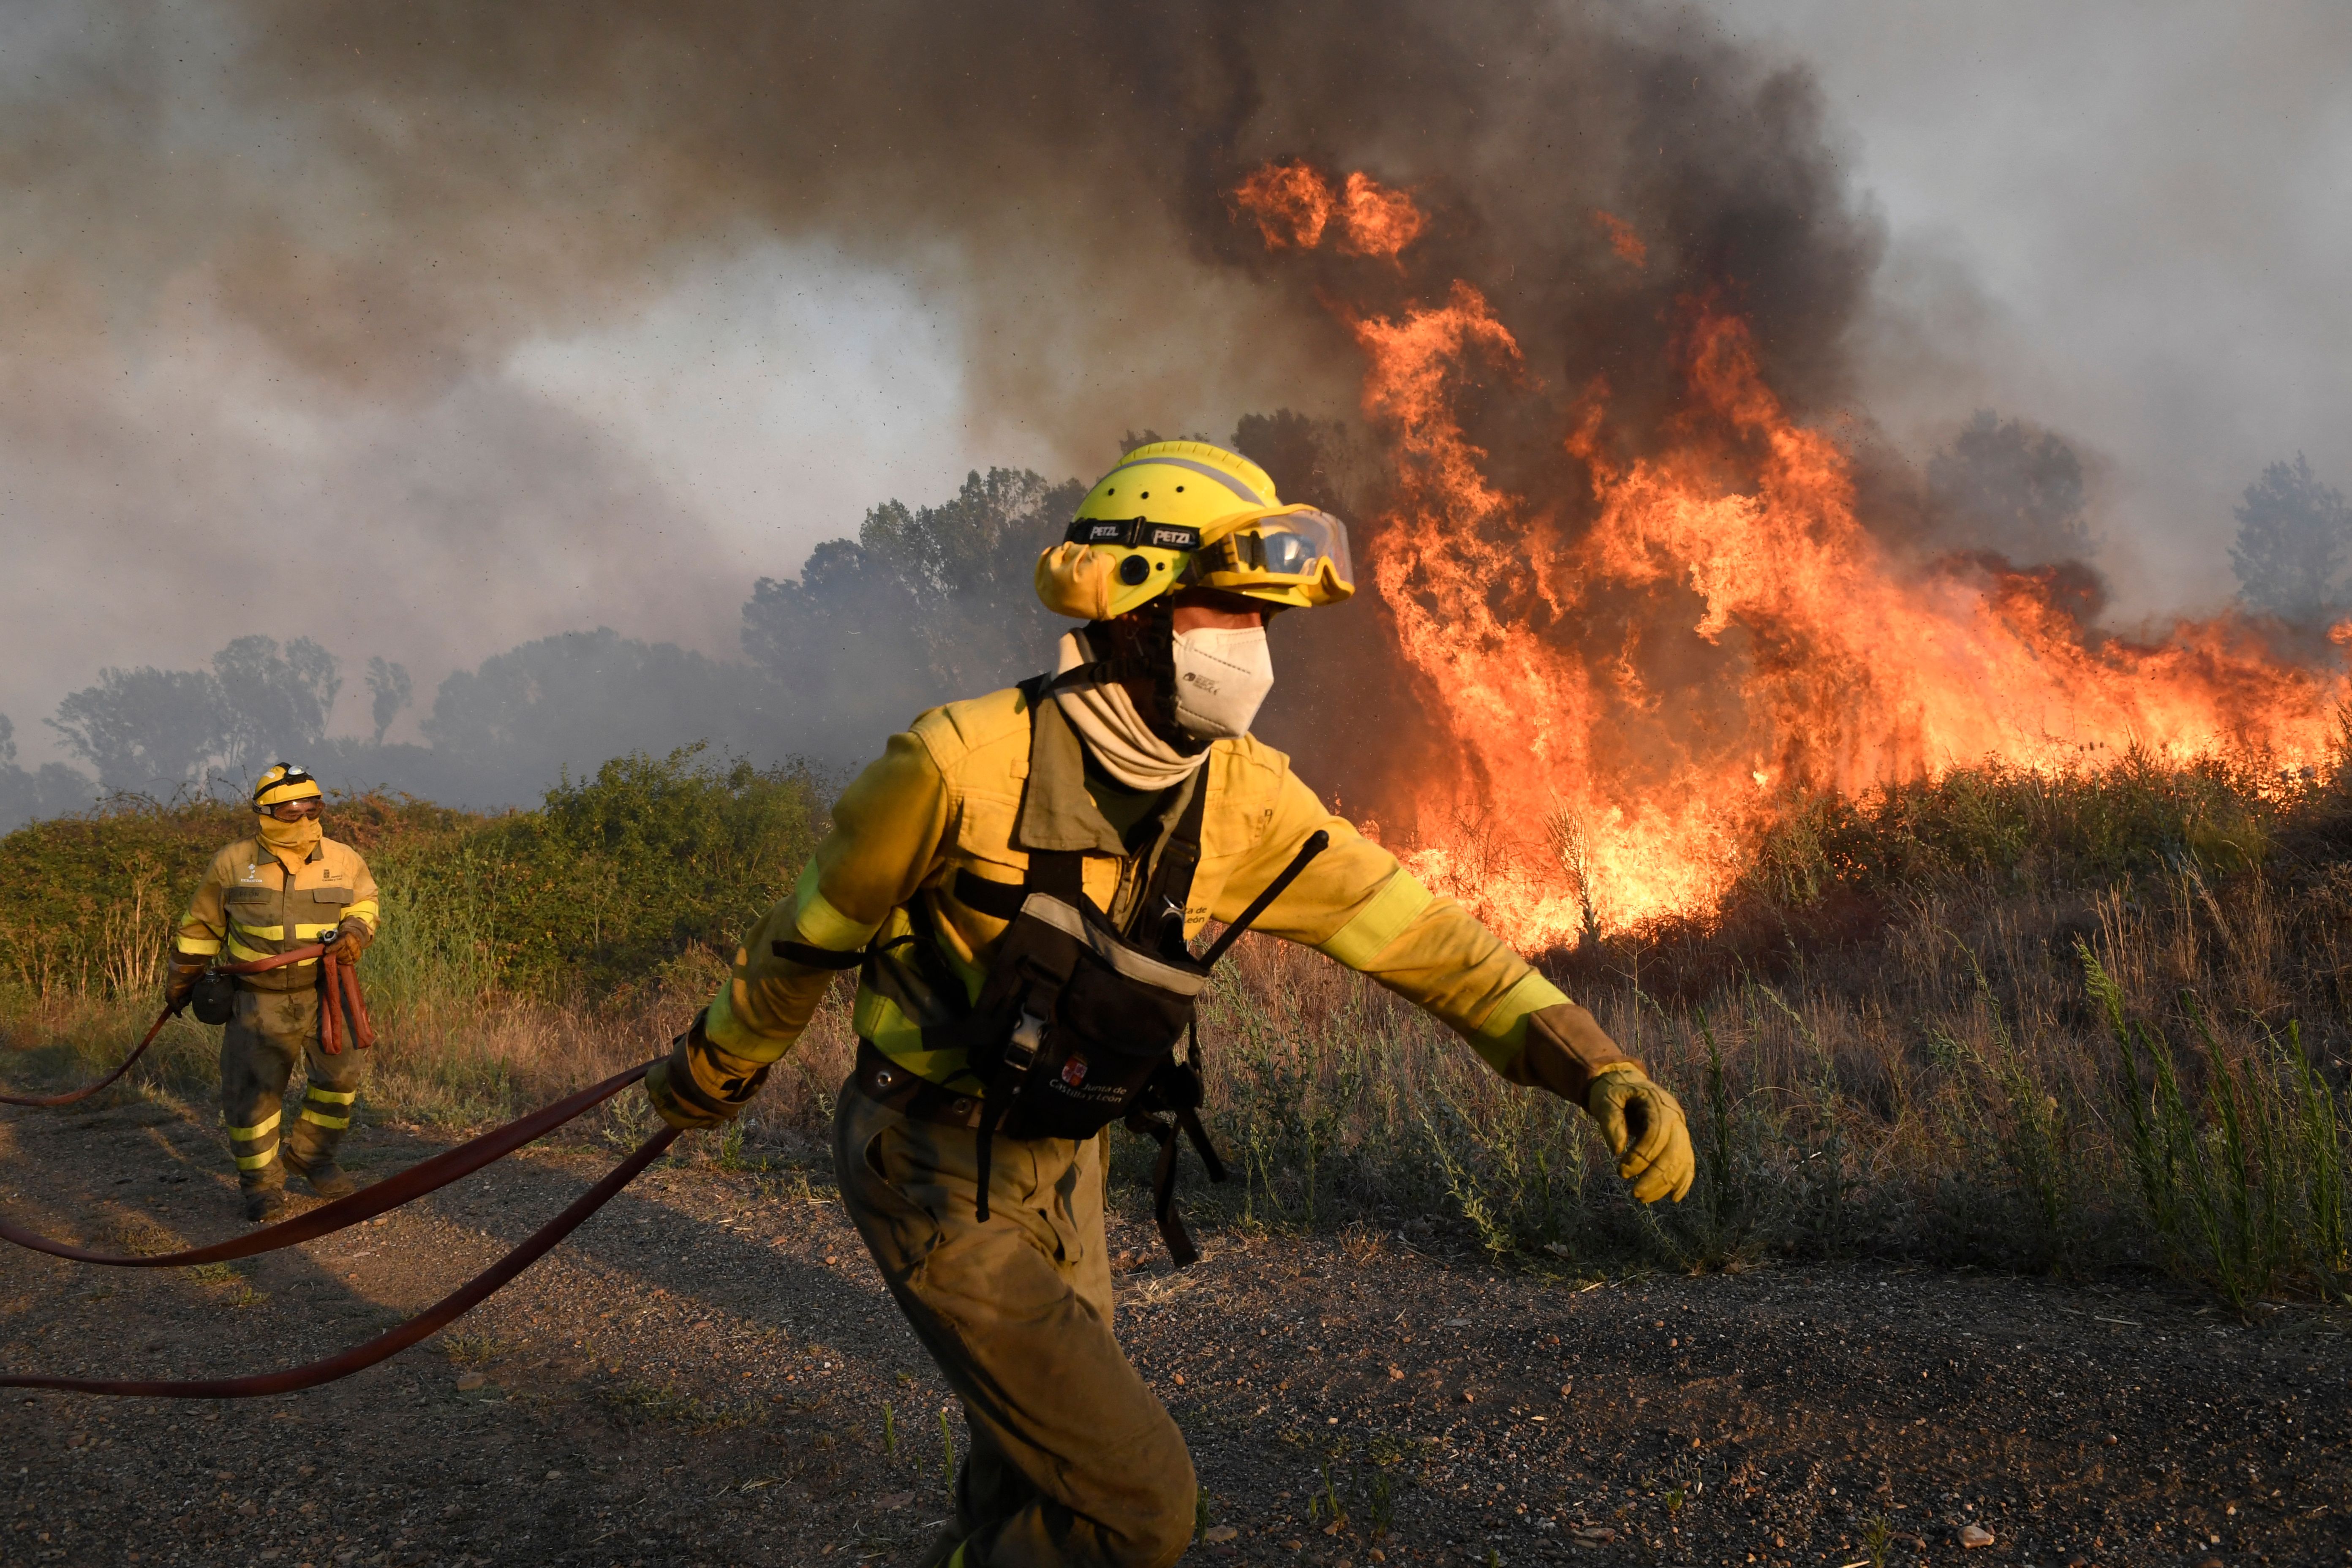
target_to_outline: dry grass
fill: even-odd
[[[2341,936],[2326,890],[2284,898],[2259,874],[2215,889],[2192,867],[2080,899],[1954,889],[1897,904],[1871,941],[1664,997],[1643,980],[1643,948],[1580,955],[1570,988],[1685,1101],[1700,1158],[1697,1188],[1679,1208],[1634,1210],[1590,1128],[1563,1107],[1508,1088],[1419,1014],[1309,955],[1251,941],[1211,1005],[1213,1102],[1245,1178],[1226,1210],[1253,1224],[1398,1223],[1443,1213],[1465,1221],[1494,1251],[1585,1265],[1637,1258],[1682,1269],[1732,1266],[1769,1254],[1877,1253],[2076,1275],[2163,1266],[2210,1280],[2235,1303],[2280,1289],[2339,1295],[2352,1278],[2343,1232],[2345,1028],[2332,1004]],[[2144,1119],[2171,1115],[2152,1150]],[[2178,1079],[2168,1113],[2162,1072]]]
[[[1240,944],[1210,994],[1203,1018],[1213,1127],[1237,1175],[1223,1190],[1188,1179],[1186,1206],[1244,1227],[1362,1227],[1414,1240],[1445,1232],[1543,1267],[1734,1268],[1771,1254],[1879,1254],[2076,1275],[2161,1267],[2210,1281],[2235,1304],[2269,1291],[2341,1294],[2352,1274],[2343,1237],[2348,975],[2352,973],[2352,805],[2329,783],[2275,797],[2233,775],[2193,772],[2079,781],[2074,793],[2029,778],[1958,780],[1924,796],[1800,819],[1717,922],[1588,943],[1549,961],[1559,980],[1685,1100],[1700,1157],[1697,1188],[1678,1208],[1636,1210],[1580,1112],[1499,1081],[1461,1044],[1414,1009],[1313,954],[1253,937]],[[479,962],[478,913],[446,901],[428,922],[389,883],[392,917],[366,970],[382,1032],[365,1114],[464,1130],[500,1119],[657,1054],[718,983],[719,961],[693,946],[603,1003],[509,994]],[[152,965],[114,957],[0,1008],[0,1038],[29,1054],[12,1077],[61,1082],[115,1060],[151,1016]],[[687,1141],[684,1155],[737,1166],[824,1163],[824,1129],[852,1052],[845,985],[737,1130]],[[181,1020],[132,1079],[138,1092],[209,1099],[214,1033]],[[647,1127],[640,1099],[624,1095],[588,1129],[617,1142]],[[1118,1170],[1139,1187],[1145,1147],[1120,1135]]]

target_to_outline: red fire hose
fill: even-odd
[[[101,1079],[72,1091],[49,1096],[27,1096],[0,1093],[0,1104],[42,1108],[53,1108],[75,1103],[101,1090],[121,1078],[141,1057],[158,1035],[166,1021],[180,1010],[180,1005],[166,1005],[132,1051],[115,1069]]]
[[[373,1340],[306,1366],[238,1378],[183,1381],[70,1378],[40,1374],[0,1375],[0,1385],[142,1397],[228,1398],[261,1396],[314,1387],[370,1367],[439,1331],[505,1285],[563,1239],[667,1150],[678,1135],[676,1128],[661,1128],[578,1200],[488,1269],[424,1312]],[[568,1122],[646,1076],[649,1061],[428,1159],[381,1183],[291,1219],[226,1242],[160,1255],[131,1256],[98,1253],[44,1237],[0,1218],[0,1239],[60,1258],[107,1266],[138,1268],[184,1267],[255,1256],[334,1233],[454,1183]],[[330,942],[307,945],[267,959],[218,967],[229,973],[256,973],[318,957],[322,960],[321,1050],[340,1053],[339,1000],[350,1008],[352,1043],[363,1049],[375,1043],[353,964],[340,961]],[[137,1059],[179,1007],[168,1005],[132,1053],[106,1079],[61,1096],[0,1098],[0,1103],[47,1106],[73,1103],[116,1081]]]
[[[677,1135],[677,1129],[664,1126],[596,1184],[499,1261],[422,1313],[373,1340],[314,1363],[278,1372],[235,1378],[181,1381],[74,1378],[35,1374],[0,1376],[0,1387],[40,1388],[101,1394],[176,1398],[234,1398],[260,1396],[310,1388],[352,1374],[417,1343],[467,1311],[528,1268],[608,1201],[664,1152]]]
[[[352,1044],[362,1049],[373,1047],[376,1037],[364,1005],[356,969],[356,959],[343,961],[333,943],[326,944],[321,953],[322,990],[320,1022],[320,1048],[328,1055],[340,1054],[344,1047],[341,1039],[340,1020],[343,1008],[337,1005],[339,998],[349,1010]]]
[[[217,966],[224,973],[249,973],[278,968],[314,957],[323,959],[329,991],[321,1014],[321,1045],[329,1054],[338,1054],[342,1047],[333,1031],[337,1009],[332,1006],[338,971],[352,1012],[355,1042],[363,1048],[373,1045],[375,1037],[365,1012],[353,965],[334,960],[327,944],[312,943],[268,958]],[[51,1109],[75,1103],[110,1086],[130,1069],[156,1038],[164,1023],[186,1005],[183,1002],[166,1005],[132,1052],[107,1077],[75,1090],[46,1097],[0,1094],[0,1104]]]
[[[651,1063],[641,1064],[524,1117],[428,1158],[387,1179],[292,1218],[224,1242],[171,1253],[142,1256],[94,1252],[37,1235],[0,1217],[0,1240],[73,1261],[127,1268],[187,1267],[256,1256],[331,1234],[452,1184],[567,1123],[642,1079]]]

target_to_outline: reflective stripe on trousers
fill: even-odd
[[[317,990],[273,991],[252,988],[239,982],[232,1020],[224,1027],[221,1048],[222,1107],[241,1182],[248,1185],[274,1185],[284,1181],[279,1139],[293,1135],[299,1153],[330,1144],[348,1128],[371,1054],[351,1048],[330,1058],[319,1048],[320,998]],[[298,1115],[287,1118],[282,1103],[298,1059],[304,1064],[307,1084]]]

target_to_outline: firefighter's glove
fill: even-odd
[[[198,982],[207,970],[209,961],[174,952],[171,956],[164,994],[166,1008],[177,1013],[187,1005]]]
[[[770,1065],[747,1063],[714,1047],[705,1032],[705,1015],[698,1013],[690,1027],[673,1041],[670,1055],[649,1068],[644,1083],[649,1102],[667,1124],[683,1131],[719,1127],[734,1119],[764,1082]]]
[[[1633,1184],[1633,1198],[1647,1205],[1667,1196],[1678,1203],[1689,1191],[1695,1176],[1695,1159],[1682,1108],[1672,1094],[1648,1079],[1637,1063],[1625,1062],[1602,1068],[1594,1078],[1586,1107],[1619,1164],[1620,1175]]]
[[[346,919],[340,923],[331,949],[340,963],[354,964],[375,934],[366,921],[355,919]]]

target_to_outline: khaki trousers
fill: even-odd
[[[843,1197],[896,1300],[964,1407],[971,1440],[957,1482],[953,1527],[925,1561],[938,1564],[961,1542],[964,1568],[1059,1568],[1064,1565],[1166,1568],[1190,1545],[1195,1520],[1196,1479],[1179,1429],[1115,1342],[1104,1221],[1107,1135],[1084,1141],[996,1139],[992,1152],[988,1224],[976,1221],[976,1136],[971,1131],[911,1121],[866,1098],[853,1079],[843,1088],[835,1121],[835,1159]]]
[[[243,1188],[282,1187],[286,1174],[278,1155],[282,1138],[291,1138],[299,1155],[310,1162],[331,1156],[352,1118],[369,1054],[351,1047],[347,1013],[342,1053],[330,1057],[319,1048],[320,1000],[317,988],[270,992],[240,985],[236,992],[236,1010],[223,1032],[220,1068],[222,1106]],[[301,1110],[290,1128],[283,1125],[283,1100],[297,1059],[306,1062],[306,1089]]]

